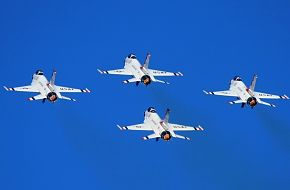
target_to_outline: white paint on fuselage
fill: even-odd
[[[231,80],[230,89],[230,91],[232,91],[237,94],[237,95],[241,100],[245,101],[249,100],[247,99],[253,96],[253,94],[250,89],[247,88],[245,84],[241,81],[239,81]]]
[[[144,123],[147,125],[151,126],[151,127],[155,133],[161,135],[162,132],[167,131],[168,131],[168,129],[167,124],[164,123],[162,119],[161,119],[157,113],[153,113],[146,111],[145,114]]]
[[[131,72],[135,78],[140,79],[145,75],[149,75],[151,79],[154,79],[154,77],[150,74],[146,68],[142,67],[142,66],[138,60],[136,59],[134,59],[126,57],[125,60],[125,64],[124,68],[127,70],[131,71]]]
[[[49,81],[47,79],[44,75],[38,75],[34,74],[33,77],[33,79],[31,85],[36,87],[37,89],[38,91],[39,89],[40,94],[46,97],[47,97],[48,93],[52,92],[53,90],[54,92],[54,88],[51,86],[50,85],[50,89],[48,85],[49,85]]]

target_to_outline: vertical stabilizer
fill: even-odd
[[[251,91],[254,92],[255,87],[257,79],[257,75],[255,74],[253,77],[250,88]]]
[[[164,122],[167,123],[168,123],[170,114],[170,109],[167,109],[165,115]]]
[[[56,74],[56,70],[54,70],[52,74],[51,81],[50,79],[50,83],[53,87],[55,84]]]
[[[143,67],[147,69],[148,69],[149,64],[151,55],[148,51]]]

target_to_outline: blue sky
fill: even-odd
[[[289,101],[268,101],[277,105],[275,109],[263,106],[257,106],[253,109],[245,109],[227,104],[233,98],[207,96],[202,93],[202,89],[213,90],[224,90],[228,88],[229,79],[239,74],[248,85],[254,73],[258,74],[257,91],[289,95],[290,46],[289,1],[177,1],[162,2],[152,1],[123,1],[4,1],[0,2],[0,41],[1,85],[20,86],[30,84],[32,73],[42,68],[49,79],[54,68],[58,71],[56,83],[60,85],[83,88],[87,87],[92,90],[92,94],[66,94],[71,97],[76,98],[78,102],[59,101],[55,104],[25,101],[34,94],[1,91],[0,162],[0,189],[10,190],[27,189],[31,190],[70,189],[206,189],[287,189],[290,184],[290,134]],[[162,116],[167,107],[172,110],[170,121],[190,125],[200,124],[205,128],[205,132],[183,133],[192,138],[191,142],[175,139],[169,142],[141,141],[140,138],[148,132],[122,132],[117,129],[116,124],[125,125],[143,122],[143,111],[153,105]],[[122,84],[121,81],[128,78],[121,76],[105,76],[97,74],[97,68],[106,69],[122,68],[124,59],[129,53],[135,53],[142,63],[148,50],[152,53],[151,68],[172,71],[181,71],[185,75],[181,78],[161,78],[170,82],[170,85],[154,84],[148,87]]]

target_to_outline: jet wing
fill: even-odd
[[[71,93],[90,93],[90,90],[86,88],[87,89],[77,89],[68,87],[58,86],[55,85],[54,88],[57,90],[55,91],[62,93],[60,92]]]
[[[117,125],[120,130],[138,130],[151,131],[153,130],[150,126],[146,125],[143,123],[141,124],[133,125],[121,127],[122,126]]]
[[[28,85],[30,86],[23,86],[19,87],[9,88],[5,86],[4,85],[5,90],[9,91],[13,91],[28,92],[39,92],[39,90],[37,90],[34,86]]]
[[[208,92],[204,90],[202,91],[206,94],[215,95],[225,96],[238,97],[235,93],[229,90],[225,91],[220,91],[212,92]]]
[[[176,124],[171,124],[170,122],[169,126],[172,127],[173,131],[203,131],[204,129],[200,126],[195,127],[187,126]]]
[[[154,76],[182,76],[184,75],[180,72],[171,72],[156,70],[148,69],[150,73]]]
[[[133,75],[129,70],[123,69],[109,70],[107,70],[103,71],[98,69],[98,72],[102,74],[106,74],[121,75]]]
[[[258,92],[254,92],[255,97],[257,97],[261,99],[289,99],[288,96],[284,95],[282,96],[269,94]]]

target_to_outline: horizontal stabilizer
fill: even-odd
[[[191,140],[189,139],[191,138],[183,136],[175,134],[175,136],[173,137],[178,138],[187,140]]]
[[[74,101],[75,103],[76,99],[75,99],[63,96],[61,96],[60,99],[69,100],[70,101]]]
[[[146,140],[156,138],[160,138],[160,135],[154,133],[154,134],[149,135],[141,138],[144,140]]]
[[[166,84],[171,84],[168,82],[156,79],[155,79],[152,81],[161,83]]]
[[[258,103],[272,107],[276,107],[276,105],[265,102],[258,99]]]
[[[230,104],[234,104],[247,103],[245,101],[239,100],[235,100],[237,101],[232,101],[228,103]]]
[[[123,83],[127,84],[128,83],[136,82],[140,82],[140,80],[136,78],[131,78],[131,79],[123,81]]]
[[[41,100],[46,99],[46,96],[44,96],[40,94],[29,98],[27,99],[30,101]]]

